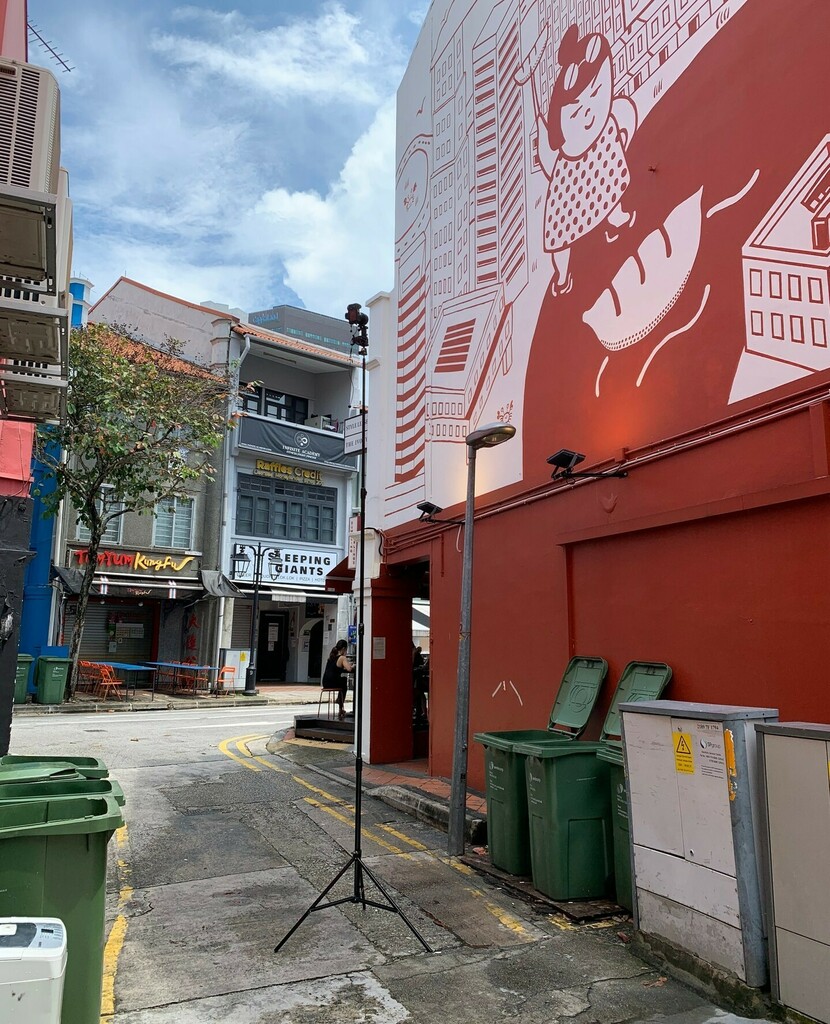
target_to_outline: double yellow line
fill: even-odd
[[[406,859],[413,859],[416,854],[426,855],[445,864],[470,878],[475,877],[473,869],[456,859],[441,856],[419,841],[384,823],[377,823],[375,829],[384,832],[383,836],[368,828],[361,828],[362,838],[379,846],[388,853]],[[316,795],[303,798],[304,802],[318,810],[326,813],[343,824],[354,828],[354,805],[314,785],[297,775],[291,775],[291,780]],[[218,748],[226,756],[250,770],[260,772],[265,768],[281,774],[290,774],[266,759],[252,753],[248,744],[268,737],[258,734],[229,738],[219,743]],[[517,918],[490,901],[484,892],[469,885],[466,891],[483,902],[484,907],[505,927],[528,942],[534,941],[534,937]],[[401,844],[396,846],[387,836]]]

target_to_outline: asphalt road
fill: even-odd
[[[665,1024],[733,1024],[738,1021],[636,959],[619,937],[620,922],[577,928],[505,893],[445,854],[446,835],[369,796],[363,801],[363,857],[434,951],[427,954],[397,912],[347,904],[312,913],[277,954],[273,949],[346,862],[354,847],[353,793],[324,773],[327,766],[349,761],[346,747],[306,744],[265,742],[310,707],[268,707],[17,718],[12,727],[12,753],[93,755],[103,758],[126,791],[125,824],[110,844],[108,923],[102,1020],[116,1024],[341,1024],[473,1024],[514,1020],[526,1024],[626,1024],[658,1018]],[[354,892],[355,869],[351,867],[330,894],[335,900]],[[366,878],[366,897],[383,903],[382,896]]]

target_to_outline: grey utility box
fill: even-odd
[[[766,855],[768,876],[768,911],[772,993],[778,1001],[825,1024],[830,1023],[830,779],[830,726],[799,723],[757,726],[763,803],[766,813]]]
[[[635,922],[641,933],[662,938],[707,962],[730,971],[749,986],[760,987],[767,982],[767,964],[761,887],[756,853],[758,837],[756,739],[754,724],[778,720],[777,710],[668,701],[621,704],[633,858]]]

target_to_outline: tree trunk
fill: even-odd
[[[65,699],[69,700],[73,698],[76,691],[79,675],[79,658],[80,646],[84,628],[89,595],[97,565],[97,558],[102,536],[102,529],[91,533],[88,551],[88,559],[85,566],[78,598],[76,616],[71,639],[69,656],[71,662],[66,684]]]

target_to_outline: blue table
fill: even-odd
[[[108,666],[117,671],[129,674],[141,673],[150,674],[151,678],[151,700],[154,699],[155,683],[156,670],[147,663],[139,664],[116,662],[99,662],[92,662],[92,664]],[[126,696],[129,694],[129,683],[125,678],[124,683]],[[135,694],[136,686],[135,679],[133,680],[132,687]]]
[[[195,697],[197,691],[198,677],[198,673],[217,672],[219,667],[208,665],[197,665],[189,663],[175,662],[159,662],[147,662],[146,665],[151,666],[156,670],[163,669],[171,670],[173,675],[173,686],[174,690],[179,688],[179,678],[182,672],[194,672],[192,689]],[[186,690],[189,688],[185,685],[181,685],[181,689]]]

